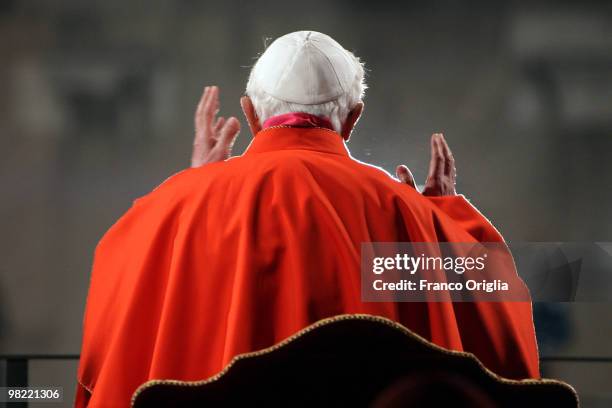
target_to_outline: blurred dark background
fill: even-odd
[[[0,177],[1,184],[0,353],[79,353],[81,324],[93,252],[99,238],[132,203],[174,173],[188,166],[193,133],[193,113],[204,84],[220,85],[223,115],[240,115],[238,99],[243,93],[250,66],[269,40],[291,31],[310,29],[327,33],[366,61],[368,89],[365,112],[348,146],[355,157],[391,170],[405,162],[422,183],[429,158],[429,134],[444,131],[457,159],[459,189],[492,220],[509,241],[612,241],[612,3],[601,1],[450,1],[378,2],[361,0],[290,2],[163,0],[135,1],[1,0],[0,7]],[[542,354],[560,356],[612,356],[612,309],[609,303],[536,304],[537,327]],[[612,405],[612,363],[550,362],[543,365],[543,374],[567,380],[578,388],[586,408]],[[72,397],[77,362],[31,362],[30,383],[34,385],[63,385],[68,399]],[[250,141],[245,121],[234,152],[239,155]]]

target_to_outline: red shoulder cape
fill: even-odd
[[[337,314],[364,313],[391,318],[442,347],[473,352],[490,370],[510,378],[539,377],[538,356],[530,303],[365,303],[360,300],[360,243],[373,241],[454,242],[495,242],[503,239],[495,229],[463,196],[427,198],[377,168],[351,159],[340,136],[328,129],[275,127],[259,132],[244,155],[175,174],[146,196],[136,200],[131,208],[109,229],[96,248],[84,322],[82,350],[78,374],[77,406],[127,406],[136,387],[150,379],[200,380],[219,372],[235,355],[269,347],[314,322]]]

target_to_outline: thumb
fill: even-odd
[[[230,117],[224,123],[220,130],[220,134],[219,139],[215,148],[220,150],[225,158],[229,157],[232,147],[239,133],[240,129],[240,122],[234,117]]]
[[[416,186],[414,178],[411,172],[406,165],[399,165],[396,169],[396,175],[399,180],[403,183],[408,185],[415,189],[416,189]]]

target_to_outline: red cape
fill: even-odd
[[[149,379],[203,380],[221,370],[235,355],[271,346],[316,321],[339,314],[362,313],[384,316],[399,322],[424,337],[445,348],[472,352],[490,369],[503,376],[514,378],[539,377],[538,356],[530,303],[365,303],[360,300],[360,243],[377,241],[450,242],[502,242],[502,236],[463,196],[427,198],[379,169],[351,159],[339,134],[323,128],[272,127],[259,132],[244,155],[175,174],[143,198],[137,199],[127,213],[105,234],[96,249],[84,323],[83,343],[78,375],[77,406],[128,406],[134,390]]]

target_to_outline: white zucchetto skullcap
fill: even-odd
[[[280,37],[271,44],[259,58],[253,69],[252,78],[264,92],[275,98],[286,102],[307,105],[320,104],[337,99],[348,91],[357,79],[359,74],[355,57],[329,36],[315,31],[298,31]]]

